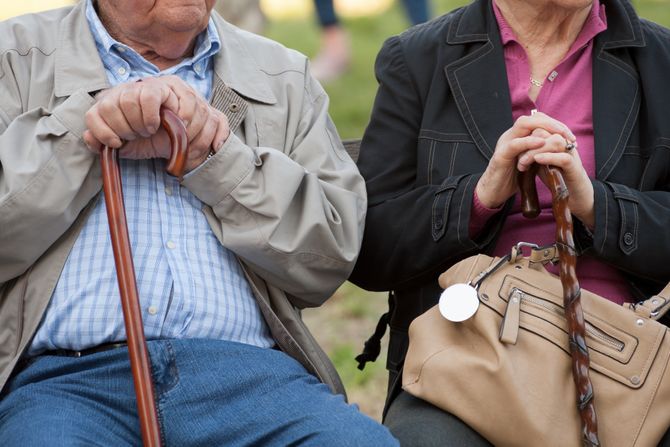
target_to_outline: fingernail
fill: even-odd
[[[157,127],[153,126],[149,126],[147,129],[150,135],[155,134],[157,131]]]

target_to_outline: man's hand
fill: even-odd
[[[186,166],[186,173],[203,163],[211,151],[216,151],[229,137],[229,129],[227,117],[221,112],[213,108],[193,88],[174,75],[155,78],[148,78],[140,82],[125,83],[101,92],[96,96],[97,102],[87,113],[85,118],[88,129],[83,136],[86,143],[93,152],[99,152],[104,145],[120,150],[119,155],[124,158],[140,159],[153,158],[170,158],[170,145],[168,136],[160,126],[160,108],[164,107],[178,114],[185,124],[188,137],[188,160]]]

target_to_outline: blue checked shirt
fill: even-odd
[[[166,173],[164,160],[120,160],[125,203],[146,338],[203,338],[229,340],[264,347],[274,346],[274,342],[237,260],[214,236],[203,214],[203,204],[174,178]],[[102,344],[126,339],[104,200],[102,195],[80,234],[68,258],[45,315],[28,353],[34,355],[46,350],[61,349],[80,350]],[[207,29],[197,38],[194,56],[163,72],[129,47],[117,42],[108,34],[88,0],[87,18],[111,85],[132,81],[143,77],[175,74],[192,86],[205,98],[210,98],[213,79],[213,57],[220,49],[219,37],[211,19]]]

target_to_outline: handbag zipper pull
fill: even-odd
[[[508,302],[507,308],[500,327],[499,336],[500,341],[507,344],[516,344],[520,321],[520,307],[523,296],[523,292],[516,288],[514,288]]]

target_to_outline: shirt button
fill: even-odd
[[[117,71],[119,75],[125,75],[126,73],[126,69],[124,67],[120,67]]]
[[[154,306],[150,306],[148,309],[149,314],[152,315],[156,315],[157,313],[157,308]]]
[[[125,47],[120,47],[121,46],[117,47],[117,48],[120,53],[124,53],[126,51]]]
[[[624,234],[624,243],[627,247],[628,246],[632,245],[634,241],[633,234],[629,232],[628,232]]]
[[[170,249],[174,249],[176,248],[176,244],[172,241],[168,241],[167,243],[167,247]]]
[[[166,195],[171,196],[173,192],[171,187],[166,187],[165,190]]]

